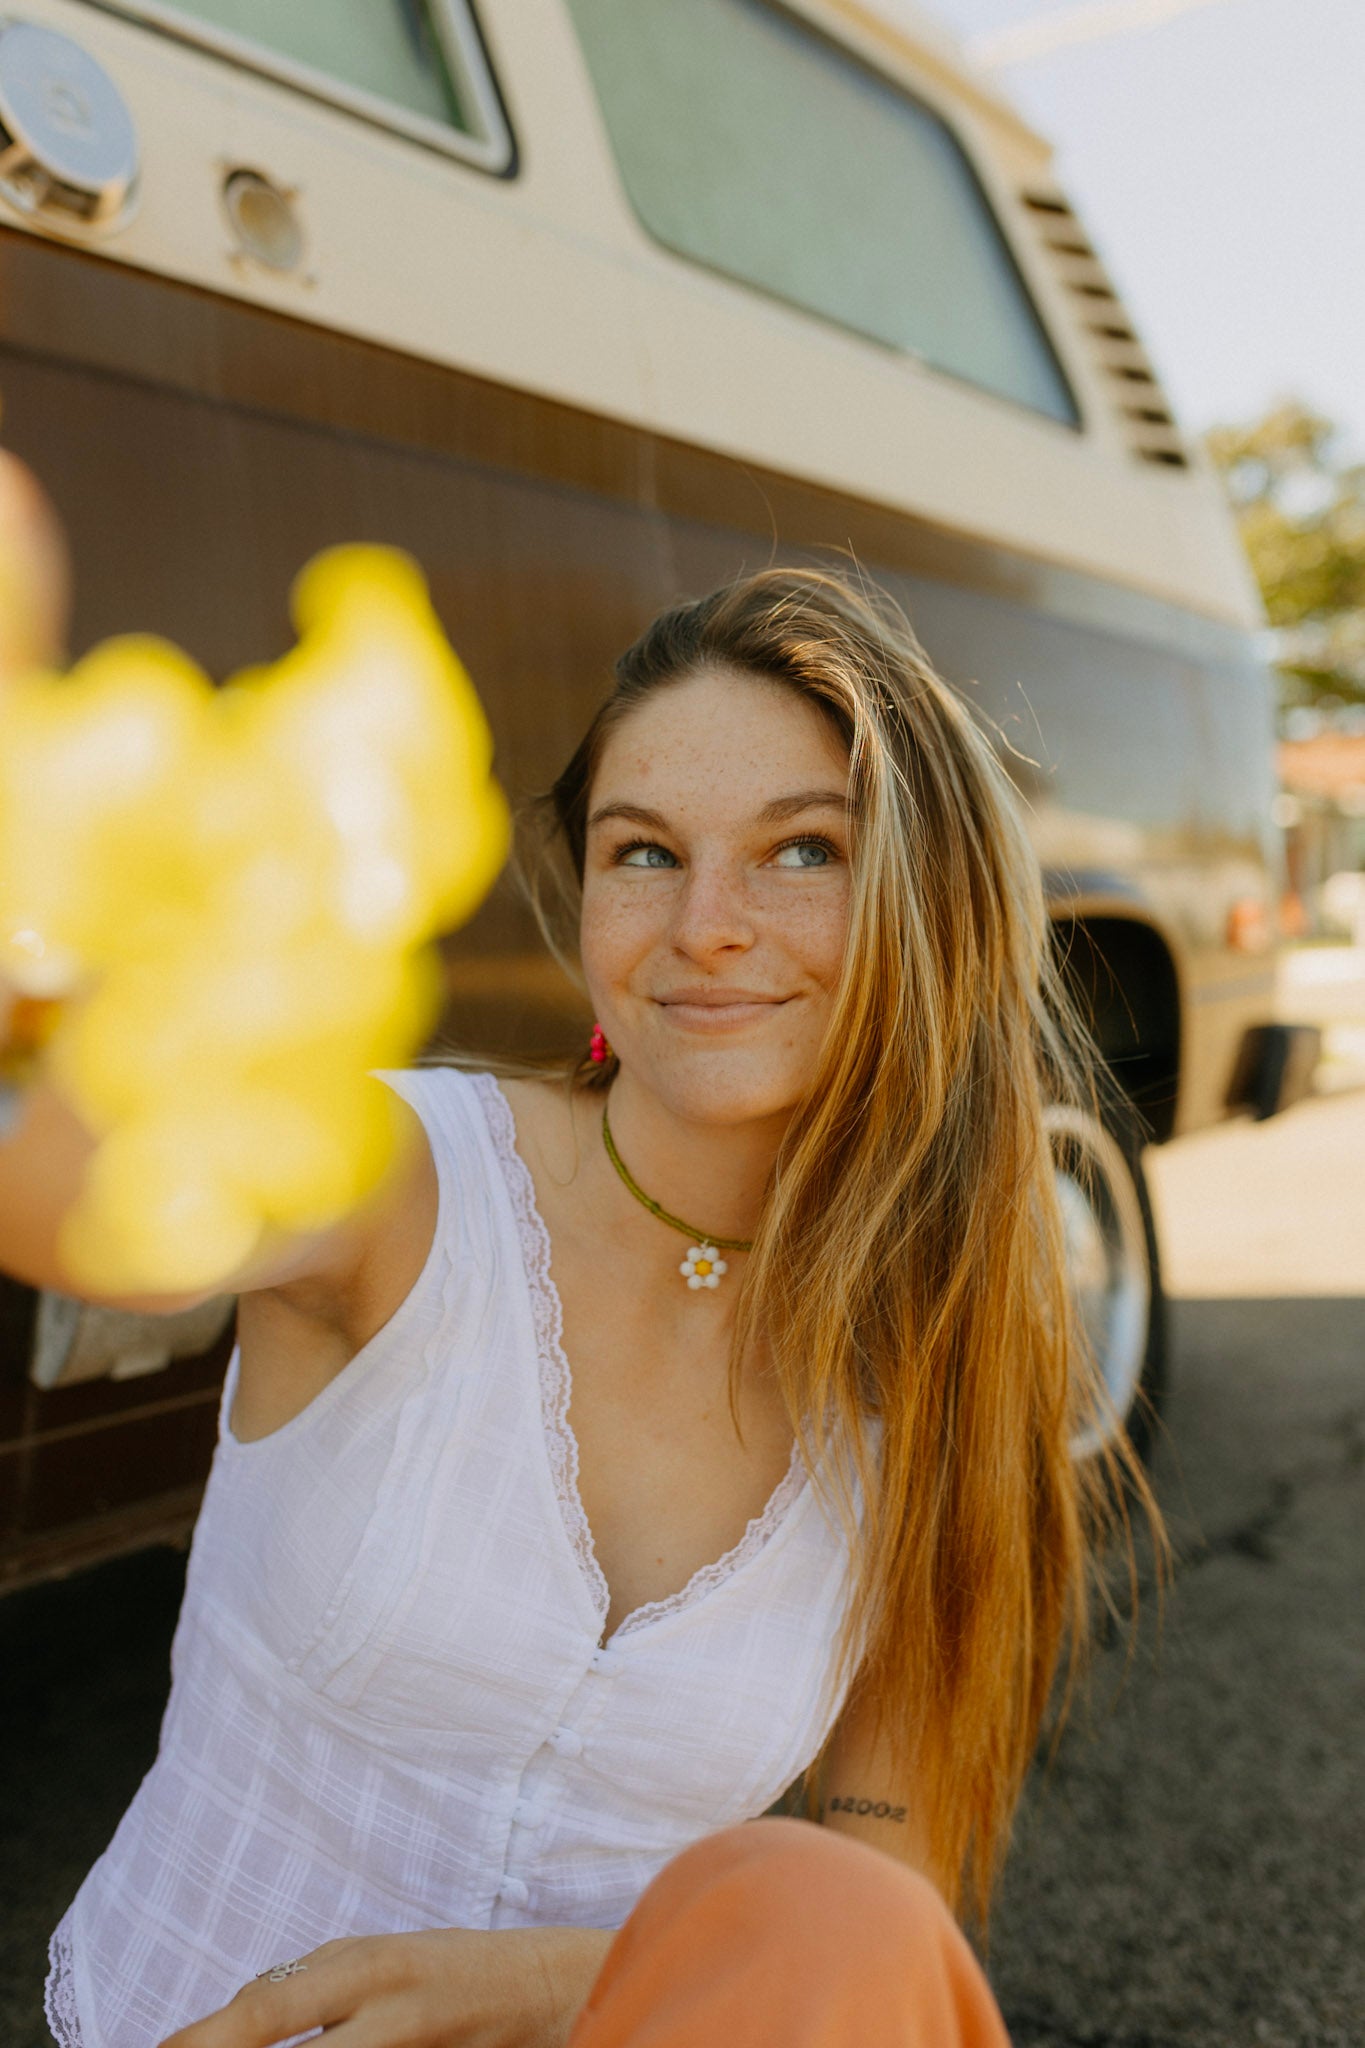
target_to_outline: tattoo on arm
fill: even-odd
[[[830,1798],[827,1804],[827,1811],[834,1813],[840,1812],[900,1823],[905,1823],[908,1809],[903,1805],[894,1805],[884,1800],[875,1801],[863,1797],[838,1795]]]

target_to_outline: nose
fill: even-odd
[[[755,942],[754,920],[743,875],[723,862],[697,862],[691,867],[676,900],[671,938],[676,951],[701,964],[725,952],[746,952]]]

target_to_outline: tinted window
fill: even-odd
[[[135,8],[151,17],[186,18],[317,72],[345,86],[357,89],[402,110],[469,134],[474,126],[455,86],[437,25],[437,7],[426,0],[176,0],[176,6]]]
[[[767,0],[569,0],[627,191],[646,228],[669,247],[1007,398],[1073,425],[1078,417],[1068,387],[976,177],[954,135],[937,115]]]

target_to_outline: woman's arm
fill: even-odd
[[[267,1435],[300,1412],[392,1316],[422,1271],[435,1229],[438,1204],[436,1173],[425,1131],[416,1113],[400,1097],[391,1097],[401,1132],[397,1158],[383,1186],[346,1221],[313,1236],[278,1237],[262,1245],[244,1268],[195,1293],[110,1295],[89,1290],[61,1257],[62,1229],[95,1149],[92,1137],[61,1094],[38,1078],[21,1089],[6,1088],[0,1118],[0,1269],[20,1280],[108,1306],[153,1314],[171,1313],[224,1293],[237,1293],[241,1366],[232,1419],[233,1432],[244,1441]],[[0,1048],[6,1043],[9,994],[0,979]]]
[[[336,1940],[298,1960],[304,1966],[273,1980],[269,1974],[244,1987],[226,2007],[171,2036],[161,2048],[263,2048],[320,2026],[373,2048],[534,2048],[563,2048],[615,1936],[610,1931],[550,1927],[500,1932],[453,1930]]]
[[[64,1267],[59,1247],[62,1222],[75,1201],[95,1146],[89,1133],[58,1091],[38,1080],[20,1089],[5,1088],[4,1116],[0,1126],[0,1269],[30,1285],[101,1300],[105,1305],[168,1313],[208,1298],[208,1292],[154,1299],[90,1296]],[[5,990],[0,985],[0,1044],[4,1037]]]
[[[906,1772],[895,1764],[888,1741],[865,1703],[858,1702],[844,1710],[830,1742],[821,1776],[819,1821],[825,1826],[851,1836],[934,1878],[938,1876],[930,1867],[929,1846]]]
[[[147,1313],[171,1313],[219,1294],[279,1290],[287,1296],[295,1315],[349,1325],[387,1319],[407,1290],[401,1276],[416,1277],[431,1241],[436,1210],[434,1169],[421,1121],[404,1102],[397,1105],[404,1137],[396,1164],[381,1190],[348,1220],[325,1232],[306,1237],[280,1237],[262,1246],[243,1270],[225,1275],[213,1288],[177,1295],[96,1295],[67,1270],[61,1254],[62,1224],[77,1197],[95,1146],[90,1134],[61,1094],[40,1079],[18,1092],[6,1091],[6,1115],[0,1118],[0,1269],[28,1284]],[[6,991],[0,982],[0,1044],[5,1036]],[[401,1291],[380,1311],[380,1305],[396,1285]],[[422,1239],[414,1257],[413,1231]]]
[[[273,1268],[268,1253],[238,1282],[237,1330],[241,1361],[230,1426],[239,1442],[270,1434],[298,1414],[391,1318],[419,1278],[434,1238],[439,1204],[437,1173],[426,1132],[416,1112],[398,1099],[404,1137],[399,1162],[378,1194],[348,1221],[323,1238],[281,1253]]]

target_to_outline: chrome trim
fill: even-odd
[[[1152,1282],[1145,1228],[1136,1188],[1121,1148],[1093,1114],[1065,1105],[1047,1105],[1043,1122],[1054,1152],[1054,1168],[1065,1233],[1073,1298],[1097,1376],[1095,1414],[1073,1436],[1072,1455],[1083,1459],[1115,1440],[1131,1416],[1143,1376],[1152,1308]],[[1081,1177],[1067,1170],[1061,1156],[1070,1145],[1081,1162]]]
[[[483,132],[467,133],[439,124],[309,66],[205,22],[159,0],[85,0],[92,7],[158,31],[175,40],[361,118],[371,124],[496,175],[506,174],[515,164],[515,144],[469,0],[426,0],[444,59],[449,68],[457,97]]]

